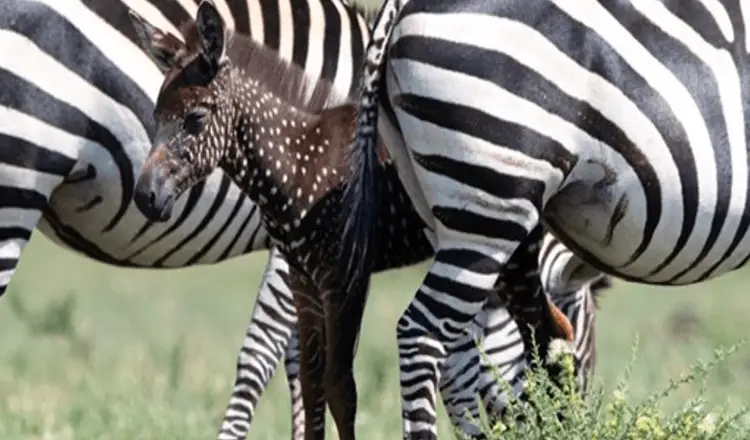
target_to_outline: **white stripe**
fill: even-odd
[[[295,31],[292,16],[292,7],[288,0],[278,0],[279,18],[280,38],[278,51],[282,59],[290,62],[292,61],[294,45],[294,33]],[[311,43],[316,40],[312,40]]]
[[[47,173],[37,170],[31,170],[27,168],[19,167],[4,163],[0,163],[0,175],[3,179],[3,185],[8,185],[17,188],[29,190],[34,190],[48,196],[56,186],[60,184],[63,179],[61,176]],[[4,148],[12,148],[12,146],[4,146]]]
[[[264,43],[265,39],[265,32],[263,20],[263,12],[260,4],[258,0],[247,0],[250,29],[252,38],[260,43]]]
[[[351,28],[345,8],[340,2],[332,2],[338,13],[340,20],[339,51],[339,58],[336,64],[336,69],[334,83],[334,88],[340,91],[344,94],[347,94],[351,84],[353,75],[353,64],[351,56],[352,52],[352,43]]]
[[[55,152],[75,160],[79,158],[81,151],[96,144],[87,139],[80,138],[27,114],[23,113],[11,108],[0,106],[0,133],[7,134],[27,141],[33,144],[47,148],[52,147]],[[50,146],[50,139],[55,139],[54,145]],[[0,60],[0,66],[4,65]]]
[[[18,238],[0,242],[0,258],[17,259],[19,258],[24,247],[27,243],[27,240]],[[0,283],[7,284],[12,273],[9,273],[6,280],[4,277],[0,277]]]
[[[310,18],[310,25],[308,37],[309,45],[307,56],[305,63],[305,70],[311,74],[315,78],[320,78],[323,66],[323,40],[327,24],[325,20],[326,16],[319,0],[308,0],[307,4],[309,8]]]
[[[230,33],[234,31],[235,27],[236,27],[232,12],[228,5],[226,0],[213,0],[214,4],[224,20],[226,28]],[[195,18],[195,13],[191,16]]]

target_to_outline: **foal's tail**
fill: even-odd
[[[378,161],[377,143],[378,103],[382,77],[385,67],[385,55],[388,41],[398,13],[406,0],[385,0],[372,23],[371,36],[367,49],[362,75],[362,88],[360,98],[360,106],[349,156],[351,171],[343,189],[341,217],[339,226],[341,234],[341,248],[339,254],[339,266],[342,270],[343,287],[347,292],[364,282],[365,290],[368,283],[374,260],[373,247],[378,205],[378,184],[375,174]]]

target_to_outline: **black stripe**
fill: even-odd
[[[262,15],[264,26],[264,37],[263,44],[277,51],[280,49],[280,14],[278,0],[258,0],[261,7]]]
[[[292,62],[298,66],[305,67],[308,53],[310,49],[310,33],[311,15],[309,5],[309,1],[317,1],[315,0],[304,1],[284,0],[277,1],[289,1],[291,8],[292,14],[290,18],[293,24],[293,43]]]
[[[102,232],[108,231],[115,227],[126,211],[131,197],[134,183],[132,165],[118,140],[107,128],[92,120],[76,108],[54,98],[32,84],[0,68],[0,83],[4,89],[13,91],[14,93],[0,93],[0,105],[12,108],[24,113],[31,115],[38,119],[73,135],[88,139],[98,144],[109,152],[120,173],[123,187],[119,208],[115,215],[109,222]]]
[[[433,206],[432,212],[436,219],[440,221],[446,228],[467,233],[488,237],[488,239],[495,238],[500,238],[512,241],[521,242],[529,233],[524,226],[513,220],[508,220],[489,217],[466,209],[459,209],[451,207]]]
[[[502,270],[502,266],[495,260],[479,252],[469,249],[446,249],[440,251],[440,256],[439,261],[452,265],[465,268],[477,273],[488,274],[497,274]]]
[[[0,271],[6,271],[15,269],[16,266],[18,262],[18,259],[14,258],[0,258]]]
[[[542,198],[545,187],[544,182],[501,173],[494,169],[480,165],[459,161],[448,157],[436,155],[422,155],[412,151],[416,163],[430,172],[444,176],[502,199],[511,199],[522,198],[531,201],[536,208],[541,210]]]
[[[43,210],[47,205],[47,196],[35,190],[5,186],[0,186],[0,200],[2,203],[4,208],[12,207],[13,208]]]
[[[75,229],[65,225],[53,210],[49,209],[45,209],[43,215],[56,235],[67,245],[74,250],[88,257],[96,260],[100,262],[120,267],[137,267],[136,265],[128,261],[116,259],[97,246],[97,245],[87,239]]]
[[[253,0],[228,0],[227,3],[235,23],[235,30],[239,33],[251,35],[248,2]]]
[[[32,230],[28,229],[22,226],[25,226],[33,228],[37,225],[24,225],[20,226],[0,227],[0,241],[4,241],[16,239],[22,239],[27,241],[31,238]]]
[[[174,0],[146,0],[158,9],[162,13],[173,26],[178,27],[187,22],[192,21],[196,18],[192,16],[186,11]],[[102,0],[89,0],[95,2]],[[128,18],[127,13],[126,13],[124,18]]]
[[[719,47],[728,47],[729,43],[721,31],[716,21],[714,20],[702,1],[695,0],[662,0],[663,5],[680,19],[687,24],[712,46]],[[733,8],[730,6],[727,11],[731,15],[741,16],[742,14],[738,3],[734,3],[737,7]],[[735,36],[735,41],[739,41],[736,35]]]
[[[76,161],[65,155],[60,153],[32,143],[20,138],[14,136],[10,134],[0,133],[0,163],[65,177],[69,174],[75,165]]]
[[[337,72],[338,63],[340,56],[340,42],[342,29],[341,18],[338,11],[331,1],[320,0],[322,6],[325,19],[325,29],[323,43],[323,60],[322,69],[320,73],[320,78],[330,80],[334,80]],[[313,2],[319,0],[309,0]]]
[[[263,228],[263,224],[261,222],[258,227],[257,226],[251,235],[245,248],[244,252],[247,253],[251,252],[255,250],[255,244],[254,244],[258,235]],[[270,240],[270,234],[266,239]],[[270,247],[270,245],[266,245],[266,247]]]

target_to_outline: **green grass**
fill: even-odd
[[[94,263],[55,247],[37,234],[31,244],[9,291],[0,302],[0,439],[207,439],[213,436],[232,385],[235,359],[267,255],[261,253],[216,266],[170,271],[144,271],[116,269]],[[709,358],[716,347],[730,345],[745,337],[750,309],[747,275],[736,273],[710,283],[682,288],[653,288],[619,282],[602,300],[597,329],[599,357],[596,374],[610,394],[629,361],[633,336],[640,334],[640,345],[627,397],[636,402],[685,371],[696,361]],[[392,439],[400,437],[397,355],[394,325],[424,274],[424,266],[376,275],[356,364],[360,398],[358,433],[363,440]],[[706,397],[710,405],[729,402],[730,408],[739,408],[750,394],[750,349],[744,348],[710,374]],[[263,399],[250,438],[275,440],[289,436],[289,400],[283,375],[277,375]],[[666,411],[681,407],[695,390],[693,386],[683,386],[664,402]],[[441,437],[449,438],[450,428],[444,416],[440,420]],[[334,428],[329,424],[329,438],[335,438]]]

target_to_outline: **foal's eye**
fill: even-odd
[[[205,120],[209,112],[205,109],[197,109],[192,111],[185,116],[183,123],[183,129],[192,135],[198,135],[204,129],[205,125]]]

